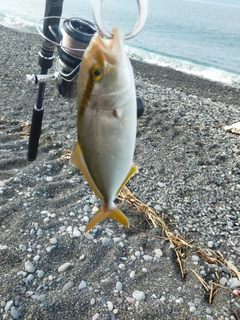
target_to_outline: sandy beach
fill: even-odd
[[[42,39],[36,34],[22,33],[0,26],[0,207],[0,319],[59,320],[67,319],[164,320],[240,320],[240,296],[235,296],[240,284],[240,136],[226,131],[224,127],[240,120],[240,89],[230,87],[168,69],[133,61],[137,93],[144,100],[145,112],[138,121],[137,140],[134,161],[140,170],[127,184],[127,188],[139,201],[134,200],[128,193],[129,202],[117,199],[119,207],[130,220],[130,227],[126,228],[111,219],[103,221],[88,233],[83,233],[86,223],[101,204],[76,168],[69,164],[69,155],[76,141],[76,102],[60,98],[55,84],[48,84],[45,92],[44,117],[37,159],[33,162],[27,161],[28,138],[33,108],[36,103],[37,87],[26,83],[26,74],[39,73],[38,54]],[[154,214],[156,226],[147,214],[139,210],[138,203]],[[163,228],[157,217],[163,219],[167,227]]]

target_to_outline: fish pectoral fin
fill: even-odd
[[[130,178],[133,175],[137,172],[138,172],[138,170],[137,166],[133,163],[128,174],[127,175],[124,180],[117,192],[116,195],[117,196],[121,190],[122,188]]]
[[[96,213],[93,217],[89,222],[86,227],[84,232],[86,232],[90,230],[92,228],[99,222],[104,219],[109,217],[114,219],[121,223],[122,224],[127,227],[129,227],[129,223],[128,219],[122,212],[118,207],[114,207],[114,209],[112,210],[107,210],[104,204]]]
[[[84,176],[91,188],[99,199],[103,200],[103,197],[101,193],[97,187],[95,183],[90,174],[84,159],[81,147],[79,143],[80,142],[77,142],[73,150],[71,155],[70,162],[72,164],[80,170]]]

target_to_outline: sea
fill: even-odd
[[[127,52],[131,58],[152,64],[171,68],[189,74],[195,75],[235,87],[240,87],[240,0],[148,0],[148,17],[144,27],[140,33],[133,38],[126,41]],[[36,24],[44,17],[45,5],[45,0],[9,0],[0,2],[0,24],[25,32],[37,33]],[[102,15],[105,26],[110,31],[115,25],[125,34],[131,31],[137,20],[137,0],[100,0],[102,4]],[[64,0],[63,5],[62,20],[74,17],[86,19],[93,22],[92,5],[91,0]]]

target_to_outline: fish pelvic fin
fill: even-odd
[[[117,196],[121,190],[122,188],[130,178],[133,175],[137,172],[138,172],[138,170],[137,166],[133,163],[128,174],[127,175],[124,180],[117,192],[116,195]]]
[[[81,147],[79,142],[77,142],[73,150],[71,155],[70,162],[72,164],[80,170],[84,176],[91,188],[99,199],[104,200],[104,199],[102,195],[91,176],[91,175],[88,169],[85,161],[83,155]]]
[[[104,219],[109,217],[114,219],[118,221],[120,223],[127,227],[129,227],[129,223],[128,219],[122,212],[118,207],[114,207],[112,210],[108,210],[104,204],[96,213],[93,217],[89,222],[86,227],[84,232],[87,232],[92,228],[99,222]]]

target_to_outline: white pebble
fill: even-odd
[[[52,238],[49,240],[51,244],[57,244],[57,239],[56,238]]]
[[[113,310],[113,303],[111,301],[107,301],[107,305],[110,312],[111,311]]]
[[[88,221],[89,223],[89,217],[88,216],[84,216],[83,219],[83,221],[87,223]]]
[[[53,178],[51,177],[46,177],[46,181],[51,182],[53,181]]]
[[[161,249],[155,249],[154,251],[157,258],[159,258],[163,256],[163,253]]]
[[[94,305],[96,301],[95,300],[93,297],[90,301],[90,304],[93,305]]]
[[[40,260],[40,256],[38,255],[37,255],[33,257],[33,260],[36,262]]]
[[[135,254],[136,257],[138,257],[142,254],[141,253],[140,251],[136,251]]]
[[[90,206],[86,205],[85,205],[83,209],[84,212],[88,212],[92,210],[91,209]]]
[[[235,288],[240,287],[240,280],[239,282],[238,278],[235,277],[231,279],[227,282],[227,285],[229,285],[231,289],[237,289]]]
[[[142,270],[145,274],[147,272],[147,268],[142,268]]]
[[[74,229],[73,234],[74,237],[80,237],[81,236],[81,232],[77,229]]]
[[[118,268],[122,270],[125,269],[125,264],[121,263],[120,263],[118,267],[120,267]]]
[[[98,314],[97,312],[92,318],[92,320],[97,320],[100,316],[99,312]]]
[[[79,286],[79,290],[85,289],[84,288],[88,285],[87,284],[84,280],[82,280]]]
[[[35,267],[29,260],[25,262],[25,270],[30,273],[33,273],[35,271]]]
[[[131,271],[130,274],[130,278],[134,278],[135,276],[135,271]]]
[[[145,295],[143,291],[135,290],[133,293],[133,298],[137,300],[138,301],[144,300],[145,299]]]
[[[58,268],[58,272],[60,272],[61,273],[66,271],[71,265],[71,263],[69,262],[67,262],[65,263]]]
[[[7,302],[4,309],[6,311],[10,310],[13,305],[13,300],[11,300]]]
[[[143,255],[143,259],[146,261],[151,261],[153,258],[151,256],[147,255]]]
[[[109,246],[110,242],[110,238],[103,238],[102,241],[102,245],[105,246]]]
[[[47,252],[49,253],[56,248],[56,245],[52,245],[54,246],[48,246],[46,249]]]
[[[122,283],[119,281],[117,281],[116,285],[116,289],[117,291],[121,291],[122,289]]]

